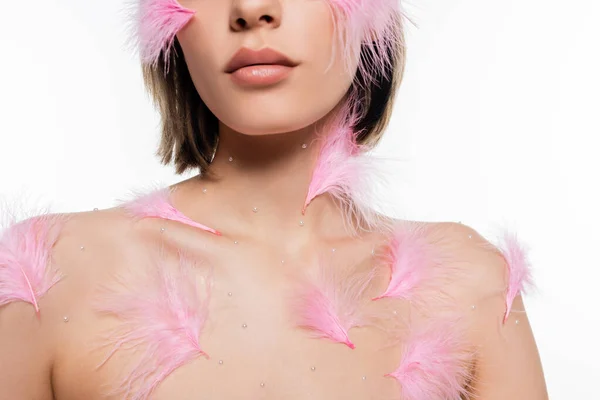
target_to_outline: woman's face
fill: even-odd
[[[322,118],[336,106],[350,87],[357,63],[342,59],[339,45],[334,45],[334,24],[328,0],[178,0],[183,7],[196,11],[195,17],[177,34],[194,84],[201,98],[221,122],[237,132],[252,135],[270,134],[293,131],[306,127]],[[254,51],[269,48],[285,55],[295,66],[257,66],[239,69],[231,73],[230,60],[242,47]]]

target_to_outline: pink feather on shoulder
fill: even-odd
[[[167,264],[162,256],[153,261],[142,274],[127,276],[120,274],[112,285],[104,285],[94,302],[95,309],[101,313],[113,316],[118,319],[117,325],[106,333],[94,349],[109,347],[109,352],[97,368],[101,368],[119,351],[124,351],[132,361],[128,366],[127,374],[121,379],[114,383],[114,389],[107,395],[120,395],[124,398],[138,400],[147,399],[164,379],[176,369],[200,356],[208,357],[199,342],[199,337],[208,317],[208,306],[212,283],[212,276],[211,272],[199,274],[192,261],[180,253],[178,263],[174,266]]]
[[[409,336],[402,346],[402,355],[398,366],[394,372],[385,375],[396,379],[400,385],[403,400],[457,400],[468,394],[468,384],[471,377],[471,363],[475,352],[469,345],[466,339],[465,333],[458,318],[449,318],[445,320],[430,321],[425,322],[425,326],[417,329],[411,329]]]
[[[427,231],[424,225],[419,223],[406,221],[397,224],[388,245],[384,260],[390,268],[390,280],[387,288],[384,293],[373,300],[389,297],[398,298],[410,301],[418,300],[418,289],[425,284],[432,285],[437,266],[441,264],[441,256],[439,250],[427,238]]]
[[[24,301],[32,304],[37,314],[39,314],[39,299],[62,278],[61,274],[51,266],[51,251],[67,218],[63,215],[56,214],[54,215],[40,215],[14,224],[2,232],[0,238],[0,306],[16,301]]]
[[[348,333],[351,328],[367,325],[369,319],[362,308],[370,301],[364,294],[374,277],[374,269],[370,273],[341,271],[330,265],[326,265],[321,257],[315,276],[307,278],[303,281],[298,282],[296,290],[292,292],[294,296],[293,301],[293,314],[296,319],[296,326],[310,331],[312,336],[316,338],[325,338],[338,343],[342,343],[352,349],[356,347],[350,339]]]
[[[170,197],[173,189],[167,188],[156,190],[146,194],[137,195],[135,199],[128,201],[122,202],[121,207],[125,209],[132,217],[140,219],[147,218],[160,218],[170,220],[194,227],[221,236],[219,231],[196,222],[186,216],[174,207]]]
[[[132,34],[132,40],[139,49],[141,59],[144,64],[155,66],[162,53],[165,63],[165,69],[169,68],[168,62],[170,53],[176,34],[193,18],[195,11],[182,7],[177,0],[130,0],[130,7],[133,11],[131,17],[131,22],[134,28]]]
[[[509,274],[509,281],[506,296],[506,309],[503,322],[506,322],[510,313],[513,301],[516,296],[527,288],[533,286],[533,282],[530,263],[528,259],[527,252],[523,245],[519,241],[514,233],[505,232],[501,239],[498,247],[502,253],[506,261]]]

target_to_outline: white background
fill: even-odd
[[[599,141],[600,77],[600,2],[593,0],[502,0],[412,0],[407,8],[416,25],[409,28],[407,70],[392,123],[378,153],[402,161],[394,163],[394,184],[385,191],[405,217],[426,220],[460,220],[489,237],[496,225],[512,228],[529,248],[537,289],[525,299],[541,354],[551,399],[600,399],[596,389],[600,373],[600,323],[598,283],[600,264],[596,250],[600,245]],[[158,142],[158,118],[143,88],[137,59],[125,47],[123,1],[31,0],[4,2],[0,16],[0,196],[14,199],[24,194],[34,204],[52,204],[55,211],[75,211],[108,206],[131,190],[157,182],[167,184],[180,180],[153,155]]]

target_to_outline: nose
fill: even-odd
[[[281,22],[281,12],[282,14],[281,0],[233,0],[230,18],[230,28],[234,31],[242,31],[252,29],[258,27],[264,27],[275,28],[279,26]]]

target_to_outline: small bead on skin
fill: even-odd
[[[261,381],[260,386],[264,388],[265,387],[265,383],[263,381],[262,383]]]
[[[304,226],[304,221],[302,220],[300,220],[299,224],[300,226]]]
[[[219,365],[223,365],[223,360],[220,360],[218,361]]]
[[[519,320],[517,319],[515,322],[515,324],[519,325],[517,324],[519,324]]]
[[[63,319],[63,320],[65,323],[69,321],[69,317],[68,316],[64,316]]]
[[[236,239],[236,241],[234,241],[234,244],[238,244],[239,243]]]
[[[307,144],[303,143],[305,144],[302,144],[302,148],[305,149],[307,148]]]
[[[229,162],[232,162],[233,161],[233,157],[229,157]]]
[[[258,208],[256,207],[254,207],[253,210],[254,213],[257,213],[258,212]]]
[[[475,304],[474,306],[473,304],[471,307],[472,310],[475,310],[476,308]]]
[[[232,297],[232,292],[228,292],[228,296],[231,297]]]
[[[314,367],[313,365],[311,368],[311,371],[315,371],[316,369],[315,365]]]
[[[165,228],[163,227],[160,228],[161,233],[165,231]]]
[[[366,376],[362,376],[362,379],[363,381],[366,380]]]
[[[203,188],[202,191],[203,193],[207,193],[207,189],[205,188]]]
[[[243,329],[247,328],[247,324],[245,323],[243,323],[242,326],[242,328],[245,328]]]
[[[80,250],[83,251],[85,250],[85,247],[84,246],[80,246]]]

